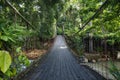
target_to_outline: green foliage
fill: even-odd
[[[26,27],[26,23],[16,15],[15,16],[15,11],[14,11],[8,6],[7,5],[4,0],[0,1],[0,6],[2,6],[2,8],[0,11],[0,49],[2,50],[6,50],[10,52],[13,59],[12,65],[5,74],[9,76],[9,77],[16,74],[17,73],[22,70],[22,66],[28,66],[29,62],[27,58],[22,54],[21,47],[18,46],[23,46],[24,42],[24,40],[30,37],[34,36],[38,37],[43,40],[47,40],[52,38],[55,37],[56,33],[56,26],[58,30],[58,34],[62,34],[62,29],[63,25],[65,27],[64,31],[71,41],[71,44],[78,52],[83,53],[84,49],[82,40],[87,37],[88,37],[88,32],[92,33],[93,37],[102,39],[106,38],[107,39],[107,43],[111,45],[115,44],[116,42],[120,43],[120,15],[119,17],[120,11],[119,13],[120,5],[119,0],[109,0],[104,10],[99,12],[102,13],[98,16],[87,25],[82,31],[77,34],[73,36],[73,34],[77,32],[82,26],[96,11],[103,3],[106,0],[24,0],[10,0],[10,1],[21,13],[28,20],[34,25],[35,29],[35,31],[31,30],[31,27],[27,25],[27,29]],[[102,51],[99,49],[98,49],[98,50]],[[15,69],[13,68],[16,67]]]
[[[61,1],[59,0],[47,0],[43,2],[48,6],[49,4],[49,6],[53,6],[57,3]]]
[[[88,32],[91,33],[93,38],[96,39],[102,40],[106,39],[107,43],[106,44],[110,46],[117,44],[119,45],[120,41],[120,15],[119,17],[120,11],[119,12],[120,6],[120,2],[119,4],[118,0],[111,0],[107,3],[103,9],[103,12],[101,9],[100,13],[99,11],[100,15],[97,15],[94,19],[90,21],[85,28],[78,33],[74,35],[73,34],[77,32],[84,24],[86,22],[90,19],[99,7],[103,4],[104,0],[72,0],[68,1],[65,1],[64,4],[60,3],[57,5],[57,9],[56,10],[58,11],[57,16],[57,21],[58,33],[61,33],[62,31],[62,26],[66,27],[64,28],[65,36],[67,36],[67,38],[66,38],[72,49],[73,48],[80,55],[84,53],[84,49],[88,47],[84,47],[83,42],[81,41],[89,37]],[[98,47],[93,49],[96,51],[101,52],[105,51],[104,50],[103,47]],[[120,49],[119,46],[118,48]],[[103,44],[104,46],[104,43]]]
[[[62,28],[58,27],[57,27],[57,34],[60,35],[63,33]]]
[[[9,79],[17,74],[22,70],[23,70],[22,66],[26,66],[25,67],[29,65],[30,63],[26,56],[24,54],[24,56],[21,54],[17,54],[20,53],[21,53],[21,48],[17,48],[18,46],[23,46],[24,42],[24,40],[27,38],[25,37],[34,36],[32,35],[36,33],[32,31],[34,30],[29,29],[29,30],[25,27],[22,26],[18,23],[14,23],[10,20],[5,18],[5,13],[4,16],[1,16],[0,14],[0,50],[1,48],[0,55],[0,79],[9,80]],[[11,54],[8,53],[10,52]],[[16,47],[17,49],[16,51]],[[17,64],[17,68],[16,66]]]
[[[15,76],[28,66],[30,65],[30,61],[28,59],[23,53],[21,50],[21,47],[19,47],[16,49],[16,53],[14,54],[16,54],[13,59],[12,64],[11,63],[11,59],[10,54],[9,56],[8,52],[4,51],[1,51],[0,54],[0,66],[2,73],[0,73],[0,78],[5,80],[9,80],[11,78]],[[2,52],[2,56],[1,54]],[[11,66],[9,65],[11,64]]]
[[[16,50],[17,53],[22,53],[21,48],[22,47],[18,47]]]
[[[83,39],[79,36],[73,36],[75,37],[70,37],[70,39],[69,43],[71,46],[70,47],[74,50],[75,50],[78,56],[82,56],[84,53],[84,46],[82,40]]]
[[[111,63],[111,66],[109,70],[111,74],[115,77],[116,80],[120,80],[120,71],[115,65],[112,61]]]
[[[0,70],[4,73],[8,70],[12,62],[11,57],[9,53],[10,52],[4,51],[0,51]]]
[[[56,23],[55,14],[54,7],[48,7],[47,5],[43,5],[46,6],[42,8],[46,10],[46,11],[43,12],[45,13],[41,13],[41,20],[40,33],[40,37],[43,39],[49,39],[55,36],[56,32]],[[45,4],[44,2],[43,4]]]
[[[21,41],[23,37],[24,39],[27,35],[28,37],[29,32],[26,28],[21,26],[17,24],[13,24],[9,26],[10,27],[4,28],[6,27],[2,28],[2,34],[1,39],[5,40],[3,41],[8,41],[15,42],[19,41],[19,38]]]
[[[9,80],[10,77],[14,77],[15,76],[17,72],[16,68],[9,68],[5,74],[7,79],[8,78]]]
[[[100,47],[97,47],[96,50],[98,52],[102,52],[104,50]]]
[[[29,60],[22,51],[21,48],[22,47],[18,47],[16,50],[16,54],[15,52],[16,55],[14,57],[14,63],[12,65],[13,69],[15,66],[16,70],[16,73],[18,73],[22,71],[22,70],[30,65],[30,61]]]
[[[19,25],[20,24],[8,23],[6,19],[5,21],[5,18],[3,23],[2,19],[0,19],[1,23],[0,21],[0,27],[1,25],[0,30],[0,41],[1,45],[0,45],[2,49],[8,48],[8,49],[12,47],[13,46],[22,46],[24,43],[24,39],[29,36],[33,34],[33,31],[31,30],[26,30],[28,29],[24,27]],[[10,45],[8,47],[4,45]]]
[[[18,59],[21,65],[24,66],[29,66],[30,64],[30,63],[28,59],[25,55],[19,55]]]

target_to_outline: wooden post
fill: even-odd
[[[93,51],[93,38],[92,35],[93,37],[92,33],[89,33],[89,52],[92,53]]]
[[[104,40],[104,53],[107,54],[107,43],[105,37]]]
[[[93,51],[93,39],[91,37],[89,40],[89,52],[92,53]]]

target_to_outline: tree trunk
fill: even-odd
[[[105,38],[104,41],[104,53],[107,54],[107,43]]]
[[[89,52],[92,53],[93,51],[93,38],[91,36],[89,39]]]

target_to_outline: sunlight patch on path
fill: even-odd
[[[66,46],[60,46],[60,49],[66,49],[68,47]]]

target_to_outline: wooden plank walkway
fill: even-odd
[[[83,65],[78,64],[76,60],[68,48],[66,44],[65,40],[62,36],[58,35],[60,36],[57,36],[53,46],[52,48],[46,57],[41,63],[42,64],[38,64],[37,67],[34,68],[30,70],[23,76],[18,80],[105,80],[102,76],[97,73],[94,72],[86,67],[82,66]]]

